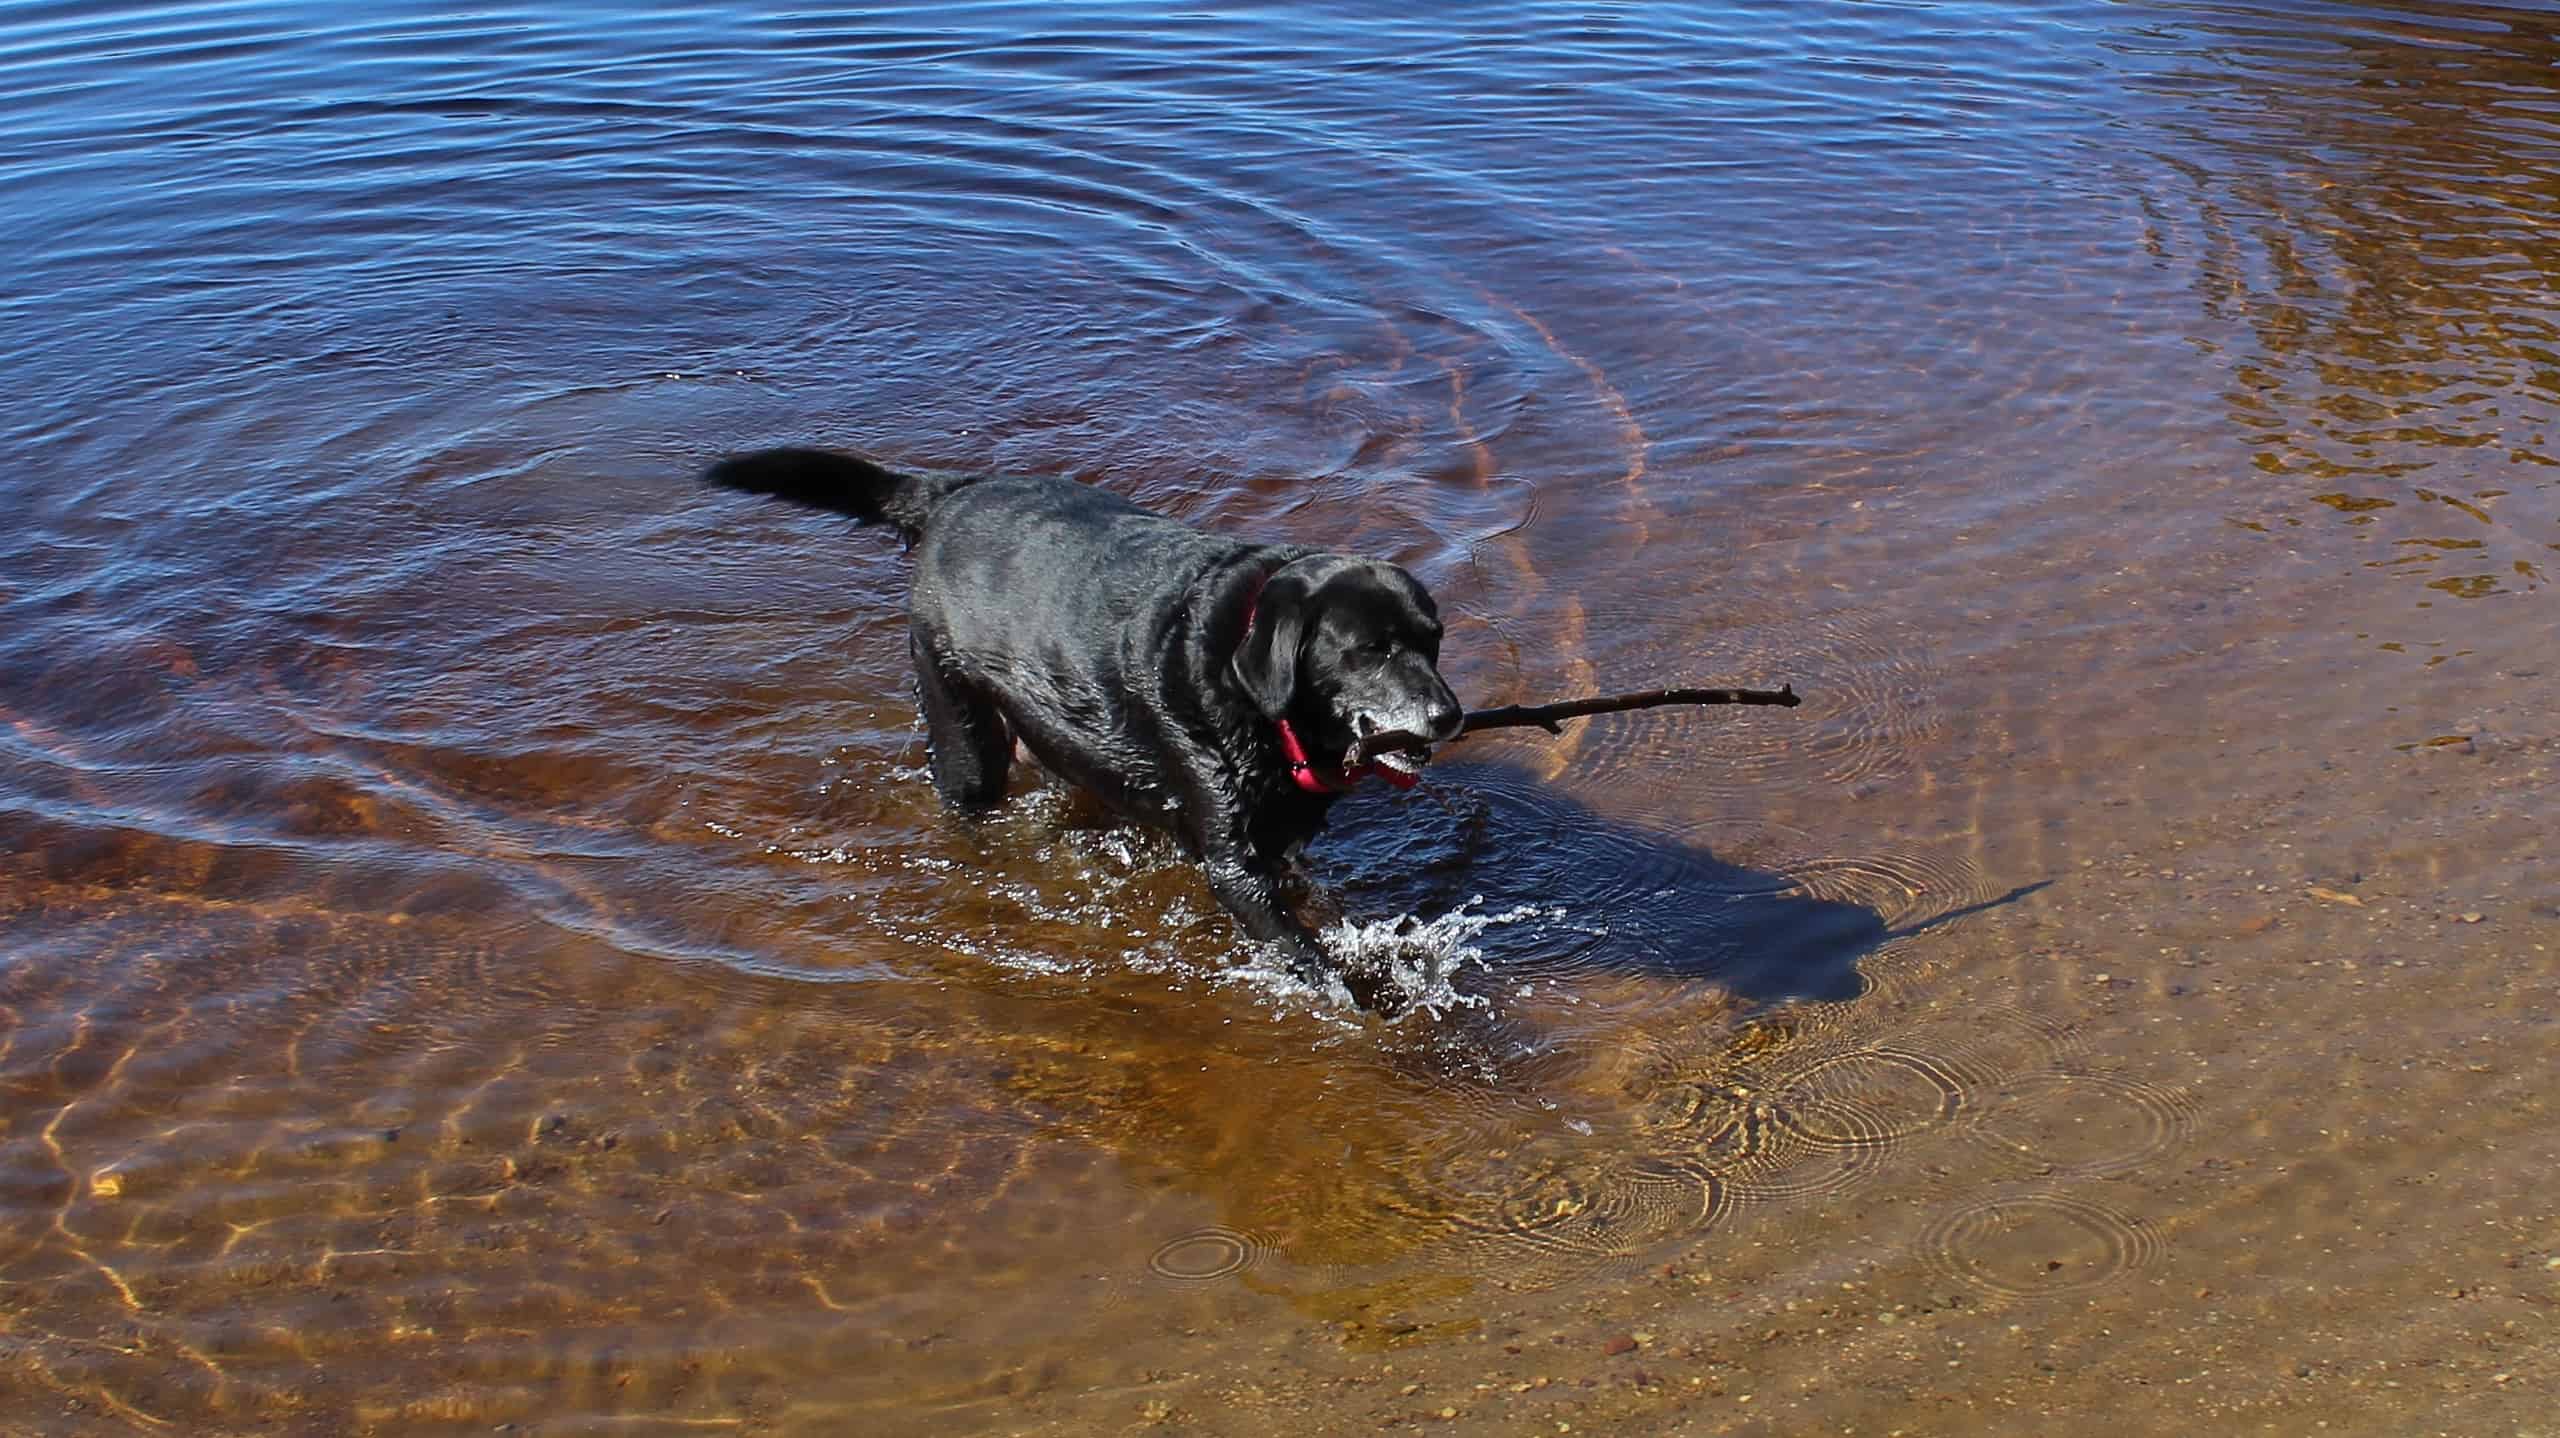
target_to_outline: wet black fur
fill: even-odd
[[[1293,784],[1273,724],[1287,718],[1318,765],[1335,772],[1354,741],[1355,715],[1419,706],[1454,734],[1459,706],[1436,670],[1441,628],[1432,598],[1407,571],[1383,561],[1295,546],[1259,544],[1195,530],[1097,488],[1057,479],[902,474],[855,456],[795,447],[730,457],[708,471],[708,481],[891,525],[915,547],[910,636],[936,789],[955,810],[982,811],[1003,799],[1015,736],[1046,766],[1127,817],[1170,831],[1203,866],[1216,895],[1252,937],[1286,945],[1295,969],[1312,980],[1327,972],[1326,954],[1289,899],[1297,853],[1321,828],[1335,798]],[[1343,975],[1368,1007],[1393,1004],[1374,976]]]

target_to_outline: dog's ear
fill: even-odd
[[[1272,572],[1250,605],[1247,630],[1229,665],[1235,679],[1265,718],[1277,721],[1285,716],[1296,686],[1299,657],[1312,613],[1318,578],[1312,571],[1315,566],[1294,562]]]

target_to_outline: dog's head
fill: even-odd
[[[1232,662],[1233,675],[1266,719],[1287,720],[1314,763],[1336,773],[1371,761],[1410,776],[1428,762],[1430,746],[1459,734],[1464,711],[1436,668],[1443,628],[1429,593],[1404,569],[1382,561],[1322,553],[1294,560],[1270,574],[1255,602],[1252,622]]]

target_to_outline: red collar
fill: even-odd
[[[1377,778],[1400,790],[1415,787],[1419,776],[1373,762],[1340,770],[1338,779],[1319,770],[1286,718],[1274,721],[1281,750],[1288,764],[1291,778],[1300,789],[1311,794],[1338,794],[1347,792],[1364,779]],[[1239,638],[1239,651],[1250,636],[1256,618],[1261,590],[1268,576],[1256,581]]]

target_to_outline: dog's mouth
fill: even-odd
[[[1431,759],[1432,745],[1420,736],[1400,730],[1373,732],[1357,740],[1345,758],[1345,768],[1355,768],[1371,764],[1408,777],[1416,776]]]

